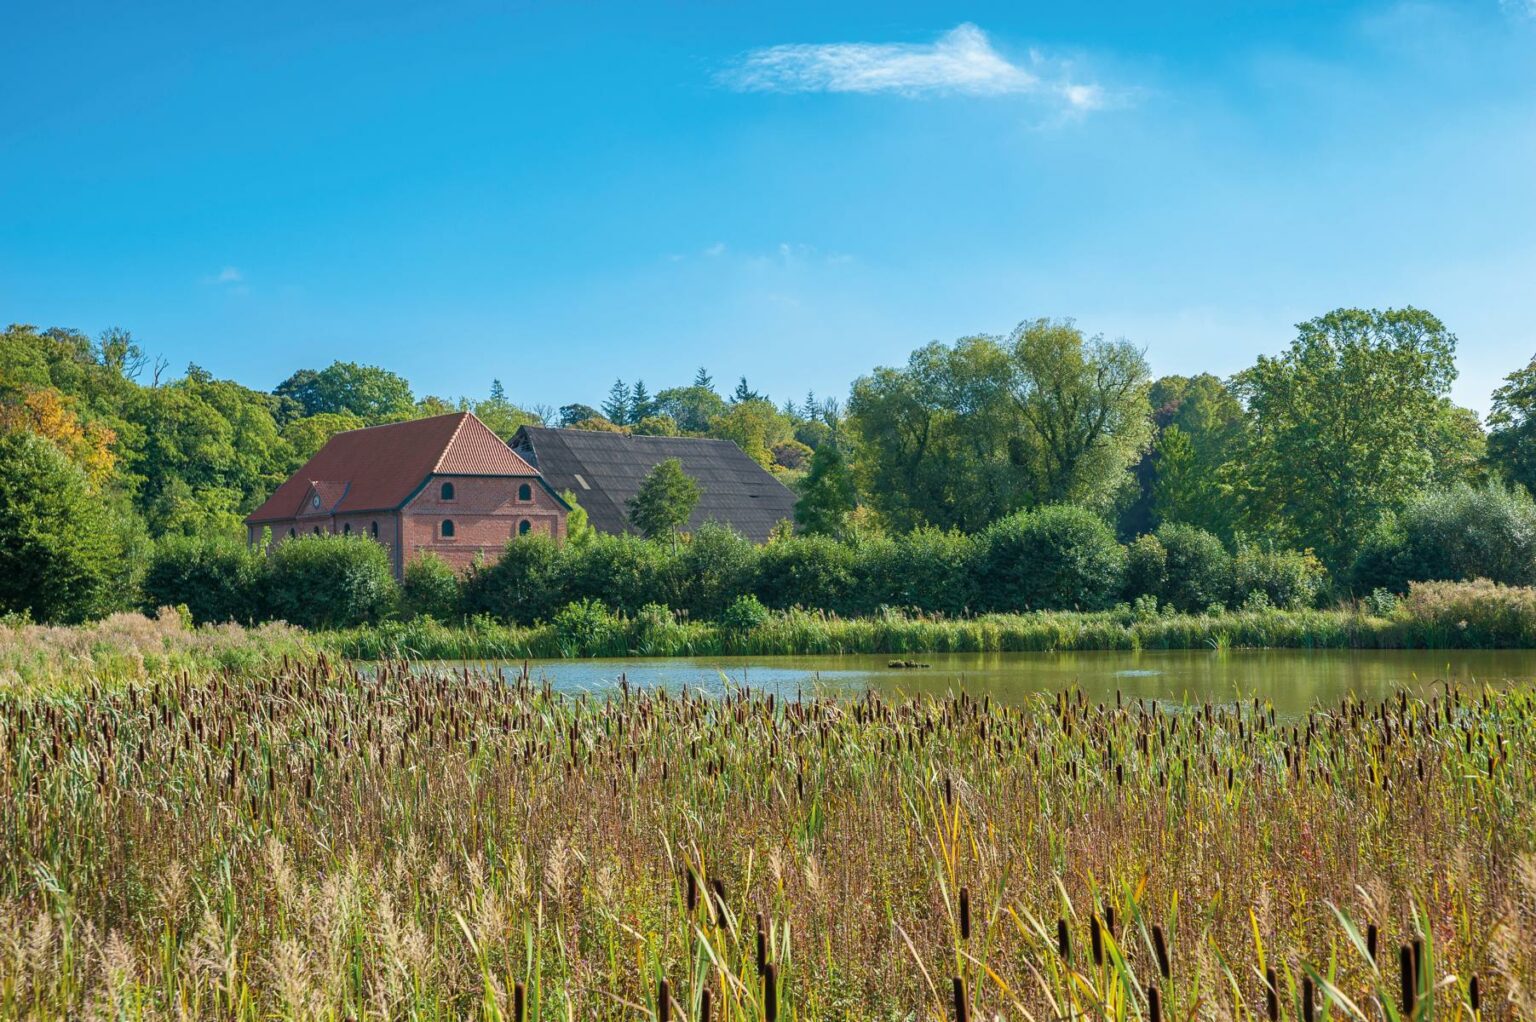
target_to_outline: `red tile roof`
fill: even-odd
[[[331,494],[342,493],[329,510],[336,513],[398,509],[433,474],[443,474],[538,477],[538,473],[471,413],[463,412],[343,432],[333,435],[322,448],[245,520],[253,524],[297,517],[312,487],[317,487],[328,505]]]

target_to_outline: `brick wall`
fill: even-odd
[[[403,509],[403,551],[406,561],[428,551],[460,570],[467,569],[480,555],[487,561],[497,560],[509,539],[519,536],[522,523],[527,521],[530,534],[540,533],[564,540],[566,511],[537,479],[521,478],[458,476],[435,476]],[[452,500],[442,498],[443,483],[450,483],[454,489]],[[453,522],[453,536],[444,535],[444,522]]]
[[[496,477],[434,476],[399,514],[394,511],[329,514],[322,511],[301,514],[298,518],[270,523],[274,546],[288,539],[290,528],[302,535],[335,533],[372,536],[372,523],[378,523],[377,540],[387,548],[397,577],[403,573],[404,565],[420,553],[431,552],[461,571],[471,566],[479,555],[489,562],[499,558],[508,540],[520,534],[521,523],[528,522],[529,534],[545,534],[564,541],[566,510],[538,479]],[[455,493],[450,501],[442,498],[442,483],[452,483]],[[248,528],[249,541],[258,543],[263,526]],[[454,522],[454,536],[443,536],[443,522]],[[527,487],[527,500],[520,494]]]

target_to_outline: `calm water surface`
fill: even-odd
[[[1321,651],[1291,650],[1215,652],[1176,651],[980,654],[926,654],[914,658],[931,666],[918,670],[889,669],[890,656],[854,655],[840,656],[533,661],[530,670],[562,690],[604,694],[618,687],[621,675],[633,686],[702,689],[715,694],[742,685],[791,697],[796,693],[859,693],[868,688],[890,695],[959,691],[1019,702],[1033,693],[1079,686],[1092,700],[1112,700],[1118,690],[1127,698],[1204,701],[1256,696],[1271,700],[1280,711],[1300,712],[1315,702],[1334,702],[1348,693],[1375,699],[1402,689],[1423,694],[1451,679],[1462,686],[1536,684],[1536,650],[1464,651]]]

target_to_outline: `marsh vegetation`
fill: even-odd
[[[1510,1018],[1536,1014],[1536,812],[1536,700],[1529,691],[1440,690],[1426,700],[1341,701],[1288,717],[1261,701],[1176,705],[1058,693],[1010,706],[960,695],[916,700],[781,698],[737,688],[723,697],[625,688],[605,701],[559,693],[534,678],[386,663],[367,673],[321,656],[125,684],[7,692],[0,707],[0,1015],[33,1018],[704,1018],[728,1019],[1151,1018]]]

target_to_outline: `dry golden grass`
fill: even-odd
[[[0,694],[28,688],[58,689],[76,679],[111,682],[140,681],[184,670],[205,670],[210,667],[239,667],[247,670],[308,649],[309,640],[303,631],[278,622],[249,628],[234,624],[193,627],[173,608],[161,608],[155,616],[121,612],[84,625],[66,626],[0,621]]]
[[[0,1016],[8,1018],[505,1019],[656,1019],[663,981],[671,1019],[726,1019],[1015,1019],[1266,1018],[1270,970],[1279,1014],[1302,1019],[1307,990],[1318,1018],[1402,1018],[1398,952],[1406,947],[1418,1017],[1472,1018],[1472,977],[1484,1018],[1536,1018],[1535,700],[1529,692],[1444,694],[1427,702],[1342,703],[1290,721],[1255,703],[1218,706],[1093,705],[1070,693],[1013,706],[970,700],[777,700],[740,690],[724,698],[629,691],[608,700],[563,696],[529,680],[388,665],[369,675],[318,659],[61,695],[0,695]],[[1377,931],[1379,971],[1362,951],[1369,925]]]

